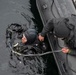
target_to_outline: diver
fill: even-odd
[[[57,18],[59,19],[55,18],[57,19],[52,19],[47,22],[42,31],[39,35],[38,37],[40,41],[44,41],[44,38],[46,34],[51,32],[51,34],[52,32],[54,36],[58,38],[61,38],[63,41],[64,39],[64,41],[66,45],[66,47],[63,47],[62,50],[63,53],[68,53],[72,55],[76,55],[76,49],[75,51],[76,47],[76,15],[72,14],[70,17],[64,18]]]
[[[46,46],[45,42],[43,42],[39,41],[38,36],[36,29],[31,29],[29,28],[25,33],[24,32],[21,40],[23,44],[28,45],[32,45],[41,49],[41,51],[44,50],[42,51],[46,51]],[[40,52],[39,50],[38,52]]]
[[[15,23],[13,23],[9,26],[8,27],[6,30],[6,46],[8,47],[12,47],[14,51],[21,52],[22,52],[28,48],[32,49],[30,48],[36,48],[35,51],[37,48],[37,53],[40,52],[40,53],[46,51],[47,47],[45,46],[47,46],[45,42],[43,42],[39,41],[38,36],[38,32],[34,25],[33,25],[28,28],[27,27],[26,25],[22,25]],[[21,50],[22,50],[24,50],[22,51]]]
[[[12,71],[20,71],[19,73],[22,74],[22,73],[25,74],[29,74],[29,72],[24,70],[26,70],[26,69],[30,70],[33,75],[35,75],[35,74],[40,72],[41,75],[41,71],[43,74],[43,67],[39,65],[43,64],[42,57],[35,56],[35,57],[30,56],[30,54],[34,55],[35,54],[41,53],[41,55],[44,51],[44,49],[46,49],[45,43],[44,42],[40,42],[37,38],[38,38],[38,33],[35,27],[34,29],[32,26],[26,29],[26,26],[23,26],[19,24],[15,23],[13,24],[12,24],[9,26],[8,27],[6,30],[6,39],[7,41],[6,46],[7,44],[10,49],[11,49],[10,53],[10,57],[9,64],[11,68],[12,66],[12,69],[16,69]],[[21,70],[21,69],[22,67],[22,71],[19,70]],[[32,64],[29,63],[33,62],[32,63]],[[31,66],[32,69],[30,69]],[[36,66],[37,65],[39,66]]]
[[[13,45],[13,49],[15,49],[15,47],[17,52],[17,48],[16,48],[18,45],[22,45],[23,47],[22,48],[26,48],[24,50],[28,49],[27,48],[32,50],[32,48],[35,48],[36,52],[39,53],[45,52],[47,48],[45,42],[43,42],[39,41],[38,36],[37,30],[32,28],[30,28],[26,30],[26,31],[22,33],[21,32],[22,36],[20,36],[21,43],[20,44],[17,42]],[[26,51],[21,51],[22,53]],[[23,49],[19,49],[21,50]],[[18,35],[18,37],[19,37],[19,36]]]

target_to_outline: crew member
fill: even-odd
[[[75,52],[76,46],[76,15],[71,15],[71,17],[63,18],[55,19],[49,20],[45,26],[44,27],[42,31],[39,35],[39,37],[38,37],[40,41],[44,41],[44,38],[47,33],[51,32],[58,38],[62,38],[64,40],[68,47],[66,47],[62,48],[62,52],[67,53],[69,53],[73,55],[73,54],[76,55],[76,50]],[[71,51],[75,50],[74,51],[74,52]]]

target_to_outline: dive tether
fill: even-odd
[[[56,52],[54,53],[62,52],[62,50],[51,51],[43,53],[39,54],[41,53],[37,54],[28,54],[28,55],[20,53],[14,50],[13,49],[10,44],[9,47],[13,53],[14,53],[20,56],[29,57],[34,56],[32,57],[37,56],[42,56],[53,53]],[[35,49],[36,49],[38,48],[31,46]]]

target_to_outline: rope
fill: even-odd
[[[29,57],[34,56],[32,57],[37,56],[42,56],[53,53],[61,52],[62,50],[51,51],[43,53],[39,54],[41,53],[37,54],[30,54],[26,55],[13,50],[11,46],[9,46],[13,53],[14,53],[20,56]]]

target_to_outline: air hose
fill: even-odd
[[[9,47],[13,53],[17,54],[17,55],[26,57],[30,57],[33,56],[31,57],[38,56],[42,56],[47,55],[53,53],[61,52],[62,50],[50,51],[43,53],[39,54],[41,53],[37,54],[30,54],[26,55],[13,50],[13,49],[9,44]],[[35,49],[38,49],[34,47],[32,47]]]

